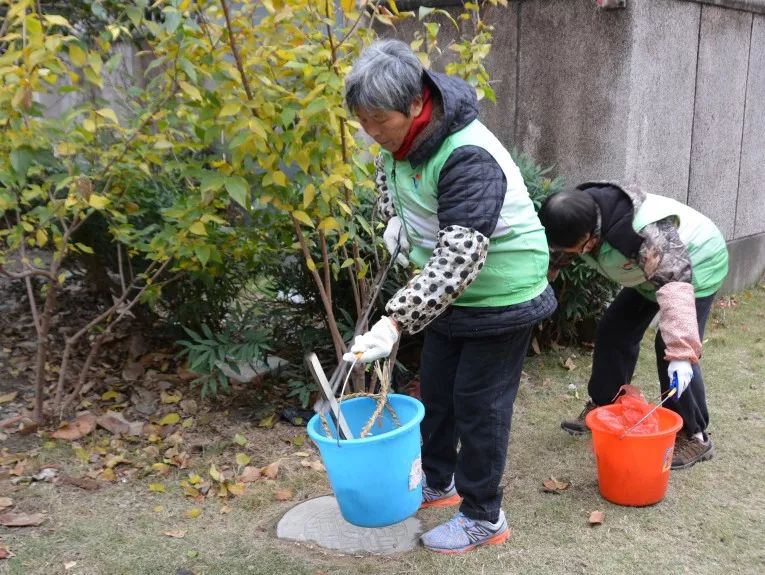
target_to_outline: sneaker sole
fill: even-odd
[[[591,430],[588,428],[584,430],[578,430],[567,427],[562,423],[561,425],[561,429],[571,435],[576,436],[586,435],[591,433]]]
[[[697,463],[710,460],[714,457],[714,447],[711,447],[710,450],[701,455],[700,457],[692,461],[682,465],[678,466],[671,466],[670,470],[682,470],[687,469],[691,467]]]
[[[488,539],[467,546],[463,548],[455,549],[443,549],[424,546],[426,549],[443,554],[457,554],[457,555],[466,553],[482,545],[499,545],[504,543],[509,539],[510,533],[509,529],[506,528],[505,530],[495,535]]]
[[[427,502],[423,502],[418,509],[436,508],[441,507],[447,507],[459,504],[461,503],[462,499],[457,493],[456,495]]]

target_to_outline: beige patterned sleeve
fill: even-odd
[[[423,329],[449,306],[474,280],[483,267],[488,250],[489,240],[482,234],[475,230],[456,225],[447,227],[439,232],[438,243],[431,257],[420,273],[416,275],[390,299],[386,306],[386,312],[398,324],[400,332],[417,333]]]

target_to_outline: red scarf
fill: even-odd
[[[410,151],[415,139],[428,124],[431,118],[433,107],[433,103],[428,86],[423,86],[422,98],[423,102],[422,109],[419,115],[415,117],[403,142],[399,149],[393,153],[394,160],[402,160],[407,156]]]

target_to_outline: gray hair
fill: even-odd
[[[345,85],[345,102],[351,111],[361,108],[397,111],[409,116],[411,103],[422,94],[422,78],[423,68],[418,58],[405,42],[389,39],[375,42],[364,50],[346,78]]]

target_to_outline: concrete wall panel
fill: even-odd
[[[756,15],[753,23],[749,62],[741,156],[741,161],[734,237],[738,238],[755,234],[765,232],[765,16]]]
[[[555,165],[558,173],[571,183],[592,179],[620,179],[624,178],[629,79],[628,52],[631,1],[626,10],[600,10],[589,0],[537,0],[521,2],[519,20],[520,30],[519,85],[516,141],[522,150],[544,165]]]
[[[748,13],[703,5],[699,38],[699,55],[689,185],[688,204],[713,219],[728,240],[733,238],[737,196],[745,97],[749,51],[749,42],[753,15]]]
[[[643,185],[646,190],[685,202],[687,197],[696,74],[698,36],[701,5],[673,0],[653,0],[636,3],[633,19],[633,31],[628,142],[626,161],[626,180]]]

